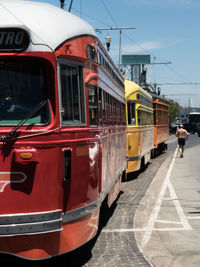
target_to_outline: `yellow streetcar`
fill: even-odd
[[[125,79],[125,87],[126,107],[126,111],[127,129],[128,127],[127,136],[127,156],[128,162],[126,172],[128,173],[133,172],[138,170],[142,167],[150,160],[151,156],[151,151],[154,146],[153,138],[154,132],[153,119],[153,115],[152,96],[138,85],[132,81]]]

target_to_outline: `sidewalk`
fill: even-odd
[[[136,239],[139,247],[142,252],[151,263],[155,266],[185,267],[196,266],[200,266],[200,189],[200,166],[199,162],[200,156],[200,138],[196,135],[191,135],[185,147],[184,157],[180,159],[180,154],[177,150],[177,139],[172,135],[169,142],[174,143],[174,150],[167,158],[160,167],[150,187],[145,196],[142,200],[136,213],[134,226]]]

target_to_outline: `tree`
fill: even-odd
[[[179,112],[179,109],[180,107],[178,103],[170,99],[169,104],[169,114],[170,122],[174,122],[175,121],[177,116]]]

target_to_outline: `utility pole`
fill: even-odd
[[[120,67],[121,61],[121,40],[122,30],[135,29],[137,28],[135,27],[113,27],[115,28],[111,27],[109,28],[96,28],[95,30],[98,32],[105,31],[118,30],[119,32],[119,62],[118,66]]]
[[[71,7],[72,7],[73,0],[71,0],[70,3],[68,11],[69,13],[71,11]]]

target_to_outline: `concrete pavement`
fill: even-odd
[[[162,163],[145,195],[139,204],[134,221],[134,229],[136,240],[140,250],[143,254],[153,266],[159,266],[181,267],[200,266],[200,163],[200,138],[196,135],[191,134],[185,148],[184,157],[180,159],[180,153],[178,152],[176,143],[177,141],[175,136],[170,137],[169,143],[174,144],[174,150],[170,152],[166,160]]]

